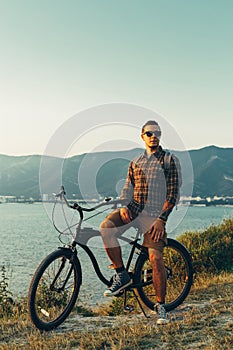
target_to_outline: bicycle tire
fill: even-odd
[[[60,248],[47,256],[38,267],[35,272],[30,285],[28,295],[28,305],[29,315],[32,322],[38,329],[42,330],[49,331],[59,326],[68,317],[72,310],[77,299],[82,281],[82,275],[81,266],[76,253],[67,248]]]
[[[167,288],[165,304],[165,308],[168,312],[180,305],[188,295],[192,285],[193,279],[193,271],[191,255],[187,249],[179,242],[168,237],[168,243],[164,250],[164,255],[163,253],[165,267],[167,274]],[[153,310],[156,303],[156,292],[153,286],[152,275],[152,270],[147,253],[142,252],[139,256],[136,262],[134,275],[135,283],[142,285],[137,287],[137,291],[140,298],[145,305],[152,310]]]

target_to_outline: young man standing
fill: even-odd
[[[153,284],[156,291],[156,299],[155,310],[158,314],[157,324],[165,324],[169,321],[166,315],[166,311],[164,306],[166,293],[166,275],[163,260],[163,249],[167,241],[165,226],[168,217],[176,203],[179,197],[179,189],[181,181],[178,161],[172,155],[169,159],[169,165],[166,164],[166,153],[160,145],[161,129],[156,121],[147,121],[142,128],[141,137],[145,144],[145,152],[130,162],[128,173],[125,185],[122,191],[121,198],[127,200],[127,206],[117,209],[107,216],[100,226],[100,230],[106,252],[112,263],[116,271],[113,281],[112,286],[105,291],[104,296],[113,296],[117,294],[131,283],[129,275],[125,269],[122,259],[121,249],[116,236],[123,232],[130,226],[127,224],[140,225],[144,236],[143,245],[148,248],[149,257],[152,267]]]

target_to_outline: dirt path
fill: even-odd
[[[90,332],[94,331],[98,328],[99,331],[110,327],[113,328],[118,328],[124,325],[130,325],[145,324],[143,325],[149,324],[154,326],[156,323],[156,314],[151,311],[147,311],[147,319],[142,313],[127,313],[122,315],[116,316],[90,316],[74,315],[69,317],[64,324],[61,325],[56,331],[57,335],[71,331],[73,332],[77,331],[86,332]],[[168,313],[168,317],[171,322],[176,321],[174,322],[182,321],[189,316],[190,312],[196,309],[200,311],[207,306],[210,302],[197,302],[193,303],[185,303],[177,308],[177,309]]]

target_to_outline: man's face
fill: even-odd
[[[145,143],[146,147],[151,148],[157,148],[159,145],[160,140],[161,132],[158,126],[154,125],[146,125],[146,126],[141,136],[143,140]]]

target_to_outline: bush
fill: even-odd
[[[217,273],[224,271],[228,271],[233,269],[233,218],[222,221],[224,222],[217,226],[211,226],[203,232],[187,232],[176,238],[187,247],[190,252],[192,256],[194,269],[196,273],[204,272]]]
[[[1,271],[2,271],[1,275],[0,286],[0,317],[11,314],[14,302],[12,297],[13,295],[9,288],[8,282],[9,278],[7,277],[6,270],[5,266],[2,266]]]
[[[114,298],[111,302],[108,308],[108,315],[110,316],[114,316],[121,315],[124,311],[124,297],[122,293],[120,297],[118,297]],[[126,305],[131,308],[132,308],[132,312],[134,310],[138,310],[139,308],[139,307],[135,298],[132,292],[127,292],[127,301]]]

